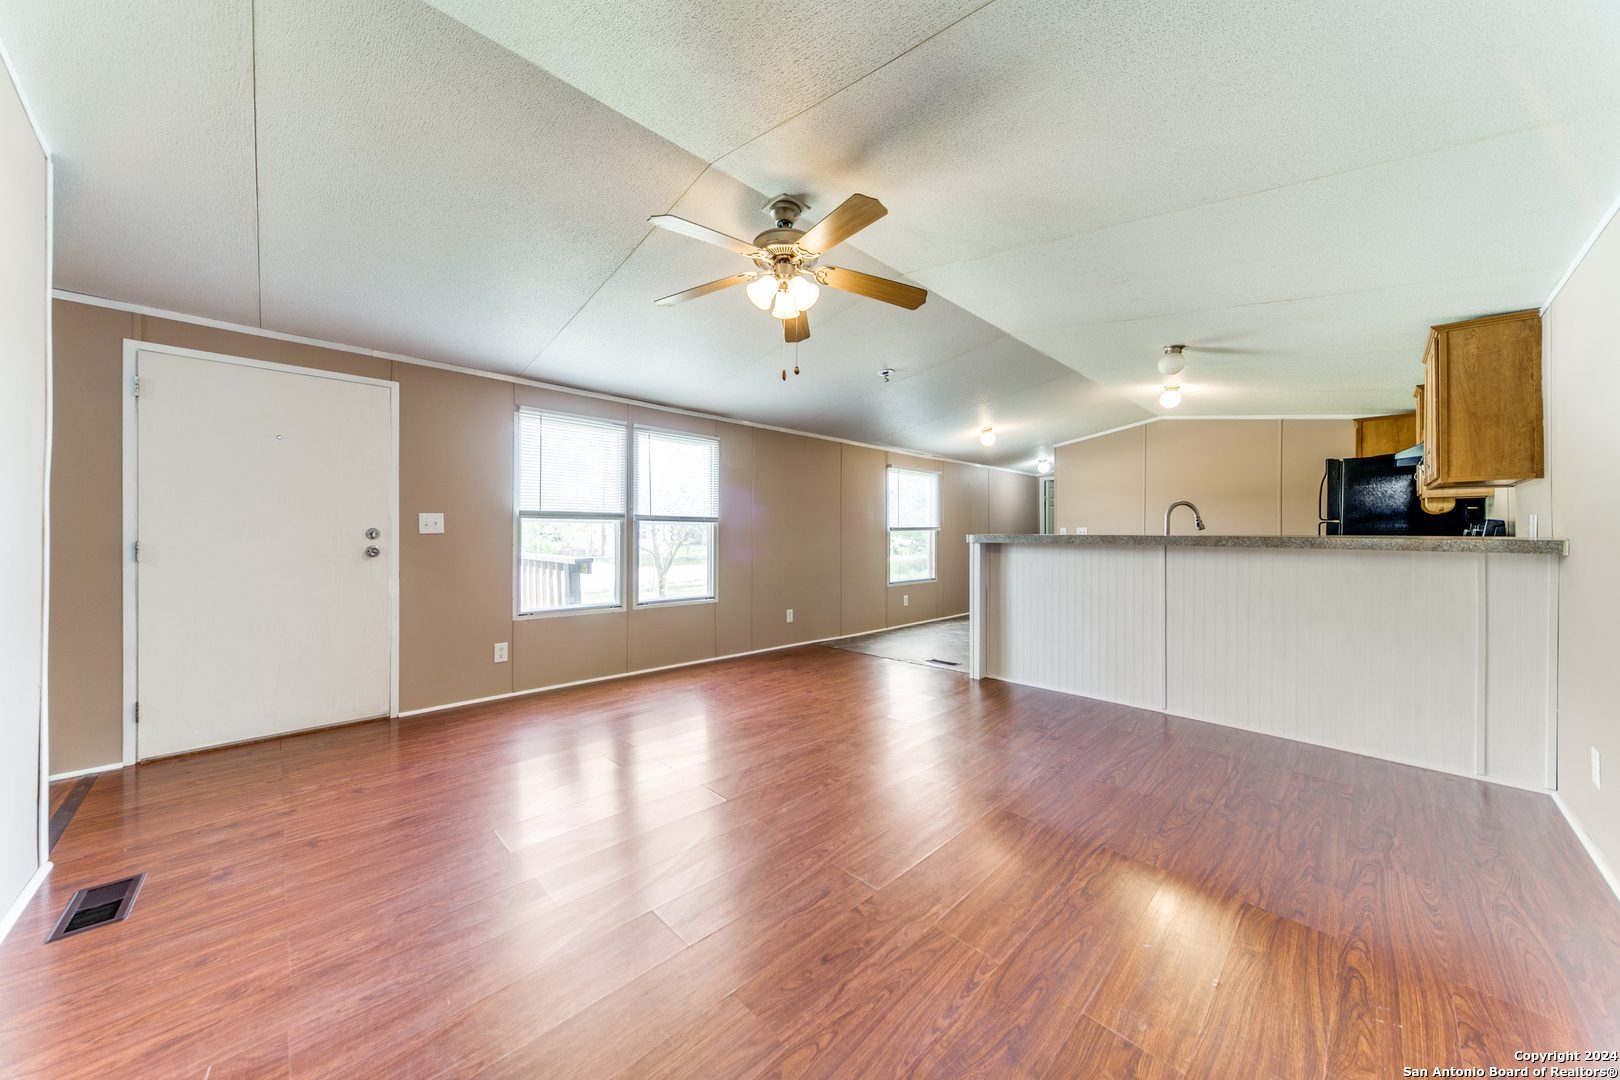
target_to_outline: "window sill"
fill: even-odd
[[[533,612],[519,613],[514,616],[514,621],[522,621],[560,617],[623,612],[628,609],[622,604],[617,605],[597,605],[549,609]]]
[[[644,610],[676,606],[688,606],[702,604],[713,604],[719,602],[717,597],[659,600],[639,602],[634,605],[635,610]]]
[[[896,581],[891,581],[888,583],[889,587],[897,587],[933,583],[937,581],[937,577],[930,577],[919,579],[908,579]]]

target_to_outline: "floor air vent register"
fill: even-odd
[[[79,891],[75,893],[46,941],[48,943],[127,918],[146,875],[141,874]]]

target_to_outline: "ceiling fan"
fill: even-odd
[[[807,232],[794,227],[799,215],[810,206],[800,199],[783,194],[770,201],[763,209],[770,211],[776,227],[761,232],[749,243],[675,216],[661,214],[647,219],[655,226],[731,250],[753,261],[759,269],[722,278],[654,301],[660,306],[670,306],[746,282],[750,302],[782,321],[786,342],[800,342],[810,336],[806,312],[819,298],[819,284],[914,310],[925,302],[928,291],[904,283],[838,267],[814,265],[826,251],[886,215],[887,210],[878,200],[859,194],[852,195]]]

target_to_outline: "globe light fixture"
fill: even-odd
[[[992,428],[985,428],[980,432],[979,440],[981,444],[988,447],[994,444],[996,440],[995,434]]]
[[[767,273],[759,276],[747,285],[745,290],[750,301],[758,308],[763,311],[770,311],[778,288],[777,279],[772,275]]]
[[[815,304],[819,297],[820,287],[808,278],[803,276],[795,276],[789,280],[788,291],[794,302],[799,313],[806,311]]]
[[[775,296],[771,314],[777,319],[786,321],[797,318],[800,312],[794,300],[786,282],[783,282]]]
[[[1159,398],[1160,405],[1165,408],[1174,408],[1182,402],[1182,396],[1179,385],[1166,385]]]
[[[1052,464],[1050,460],[1043,458],[1038,460],[1037,465],[1037,471],[1041,474],[1046,474],[1051,472],[1052,468]]]

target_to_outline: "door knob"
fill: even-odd
[[[375,546],[370,546],[365,549],[365,554],[369,557],[376,557],[380,555],[380,549]]]
[[[379,530],[375,528],[368,528],[364,534],[367,539],[376,540],[380,535]]]

